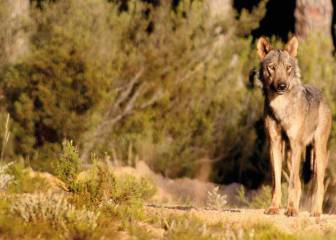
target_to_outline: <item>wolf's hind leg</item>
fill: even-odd
[[[314,190],[313,194],[312,203],[311,216],[320,216],[322,213],[322,208],[324,193],[324,182],[325,172],[327,167],[328,161],[328,151],[327,149],[328,141],[332,125],[332,118],[331,111],[325,105],[321,105],[320,114],[321,114],[319,124],[315,132],[314,137],[314,157],[315,157],[313,165],[314,181]]]
[[[321,142],[317,141],[314,149],[316,158],[315,159],[313,163],[314,164],[313,168],[314,180],[314,186],[312,202],[312,206],[311,215],[316,217],[320,216],[322,212],[322,208],[324,192],[324,181],[326,166],[327,168],[328,155],[326,143]]]

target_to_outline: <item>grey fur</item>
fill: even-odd
[[[265,211],[269,214],[275,214],[279,212],[281,200],[281,173],[283,158],[287,158],[290,171],[289,193],[286,216],[294,216],[298,214],[301,192],[301,185],[299,171],[300,169],[301,157],[307,147],[310,152],[312,169],[315,177],[315,185],[312,209],[311,214],[318,217],[322,212],[322,206],[324,190],[324,176],[327,165],[328,157],[327,144],[332,124],[331,111],[327,103],[320,90],[310,85],[305,85],[301,83],[301,76],[300,71],[296,57],[298,42],[295,37],[289,41],[284,49],[273,49],[270,43],[264,38],[260,38],[257,45],[259,56],[261,60],[260,66],[259,77],[262,82],[265,99],[264,110],[264,118],[265,128],[269,143],[269,150],[273,176],[273,195],[271,207]]]

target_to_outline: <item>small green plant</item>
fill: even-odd
[[[74,183],[79,172],[80,162],[79,154],[78,153],[78,149],[74,146],[73,141],[71,141],[65,140],[62,145],[63,149],[63,152],[58,160],[56,161],[55,166],[55,173],[57,177],[58,177],[67,184],[71,187],[72,187]]]
[[[106,206],[110,208],[110,212],[121,218],[127,220],[138,219],[142,219],[144,215],[144,211],[143,206],[145,201],[149,199],[155,193],[155,189],[153,185],[147,180],[143,178],[137,180],[135,177],[127,175],[116,177],[115,185],[113,187],[113,191],[108,202],[107,202]]]
[[[143,178],[139,179],[137,179],[134,177],[130,175],[124,175],[124,176],[117,177],[115,182],[114,191],[112,192],[111,199],[114,203],[119,204],[126,202],[130,202],[140,200],[148,200],[155,193],[155,189],[153,185],[147,180]]]
[[[94,203],[99,204],[103,202],[110,201],[116,204],[126,204],[139,199],[146,200],[150,198],[156,191],[154,187],[148,179],[142,178],[138,179],[130,175],[124,174],[126,175],[116,176],[114,175],[112,169],[107,164],[103,163],[97,163],[87,171],[87,177],[84,179],[76,181],[73,189],[74,193],[79,194],[83,194],[87,196],[93,204]]]
[[[270,206],[272,196],[271,191],[271,187],[267,186],[262,186],[251,198],[251,200],[248,196],[247,198],[245,189],[242,185],[238,190],[236,197],[240,205],[251,208],[266,208]]]
[[[271,186],[269,186],[263,185],[261,188],[249,196],[247,196],[245,188],[242,186],[239,188],[236,194],[236,198],[239,204],[238,203],[237,207],[245,206],[243,207],[254,208],[268,208],[270,205],[272,198],[272,191]],[[282,197],[281,206],[286,206],[287,202],[288,192],[288,184],[286,183],[282,183],[281,187],[282,191]]]
[[[110,168],[105,164],[97,163],[88,170],[86,172],[88,176],[84,179],[76,181],[73,185],[72,190],[74,194],[73,197],[73,201],[77,202],[77,204],[88,204],[96,206],[100,205],[103,201],[107,201],[114,190],[115,182],[115,177],[112,172]]]
[[[208,191],[207,207],[210,209],[221,210],[223,210],[227,205],[227,196],[219,193],[219,187],[217,186],[210,191]]]
[[[143,203],[151,197],[156,191],[153,185],[146,179],[142,178],[138,179],[132,176],[128,175],[115,176],[108,164],[98,163],[88,170],[86,178],[78,181],[74,184],[73,193],[71,201],[76,205],[87,205],[95,208],[99,207],[104,211],[111,216],[115,216],[125,220],[125,224],[129,219],[139,219],[144,216]]]

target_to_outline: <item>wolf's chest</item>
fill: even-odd
[[[290,118],[290,112],[294,106],[290,102],[286,97],[282,96],[278,96],[270,101],[269,105],[273,115],[276,119],[277,121],[282,122],[287,122]]]

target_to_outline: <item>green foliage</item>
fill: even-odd
[[[263,1],[259,1],[258,5],[252,9],[252,11],[250,14],[247,9],[242,9],[242,11],[239,16],[239,19],[237,29],[237,33],[241,35],[246,35],[250,34],[252,30],[254,30],[259,27],[259,24],[261,20],[262,20],[266,13],[266,5],[268,2],[268,0],[261,0]]]
[[[106,206],[109,210],[111,214],[119,217],[124,220],[131,221],[135,219],[144,219],[144,211],[143,206],[144,202],[154,195],[155,191],[156,191],[154,187],[148,180],[144,179],[135,179],[134,177],[125,175],[126,176],[118,177],[114,187],[114,191],[109,200]],[[124,222],[127,226],[129,224]]]
[[[94,207],[100,207],[111,216],[118,217],[125,220],[126,222],[130,219],[143,218],[143,203],[151,197],[153,196],[156,190],[152,184],[147,180],[142,178],[138,179],[132,176],[127,175],[119,176],[115,176],[108,165],[104,164],[98,164],[87,171],[86,177],[77,181],[72,189],[73,193],[72,200],[76,205],[86,205]]]
[[[239,203],[238,206],[242,206],[255,209],[266,209],[270,206],[272,198],[272,187],[270,186],[262,185],[257,191],[252,194],[252,196],[248,196],[247,197],[245,188],[242,186],[239,188],[236,194],[236,198]],[[281,186],[282,190],[282,199],[281,203],[282,207],[286,207],[287,203],[288,191],[288,184],[283,182]]]
[[[114,1],[92,0],[88,1],[70,0],[61,0],[51,4],[46,2],[42,9],[32,9],[31,15],[33,28],[30,49],[27,55],[17,63],[9,65],[1,74],[1,86],[4,91],[7,110],[13,119],[13,135],[15,153],[29,158],[33,168],[52,170],[50,162],[56,159],[63,139],[76,139],[81,157],[88,161],[91,151],[112,153],[116,151],[117,156],[126,156],[130,145],[136,154],[150,163],[152,168],[170,177],[194,176],[200,166],[198,159],[205,157],[227,160],[238,159],[246,163],[253,153],[256,136],[253,127],[260,114],[261,94],[246,89],[247,73],[256,61],[250,38],[243,38],[237,30],[246,21],[254,23],[243,32],[251,31],[263,13],[264,1],[251,14],[251,20],[247,20],[249,13],[237,20],[231,14],[214,17],[210,8],[204,1],[181,1],[174,10],[167,2],[155,7],[139,1],[128,1],[128,11],[120,11],[119,5]]]
[[[63,152],[58,160],[56,160],[54,169],[56,176],[71,187],[74,183],[79,172],[80,163],[80,159],[78,153],[78,151],[75,146],[74,146],[72,141],[64,141],[62,145],[63,149]]]
[[[76,205],[81,204],[88,204],[92,205],[97,206],[103,202],[108,200],[110,196],[114,191],[113,187],[115,186],[115,178],[113,174],[109,168],[104,164],[98,164],[86,171],[86,175],[83,180],[79,178],[72,186],[71,191],[75,192],[73,196],[73,201],[76,202]]]
[[[147,200],[154,195],[155,191],[155,189],[153,185],[147,180],[143,178],[139,179],[137,179],[134,177],[130,175],[124,175],[124,176],[117,178],[115,184],[115,188],[111,197],[112,201],[116,204],[128,203],[129,202],[136,201],[137,199],[146,200]]]
[[[224,156],[230,159],[239,150],[243,158],[249,158],[254,143],[255,135],[252,127],[260,109],[255,109],[259,100],[258,95],[247,90],[244,86],[245,82],[243,72],[247,72],[248,67],[251,63],[250,55],[250,39],[238,38],[227,29],[227,25],[236,20],[228,18],[222,19],[212,18],[207,7],[201,1],[182,1],[175,12],[165,5],[150,11],[148,18],[156,24],[149,36],[146,29],[141,24],[131,38],[123,39],[123,44],[127,44],[132,50],[121,76],[126,75],[121,86],[125,89],[131,88],[130,93],[118,109],[110,108],[112,114],[105,120],[110,125],[104,125],[103,134],[94,129],[93,138],[96,148],[104,150],[118,149],[120,155],[125,155],[130,144],[134,147],[139,156],[149,162],[154,169],[168,176],[175,177],[188,175],[193,176],[199,167],[198,159],[206,156],[213,158]],[[116,102],[123,99],[126,92],[116,93]],[[138,3],[133,12],[129,17],[137,19]],[[118,117],[123,117],[121,121],[115,122]],[[216,30],[222,33],[216,36]],[[134,79],[136,86],[132,87]],[[146,20],[139,23],[146,24]]]
[[[246,196],[246,192],[243,186],[241,186],[237,193],[237,200],[244,206],[251,208],[268,208],[270,205],[272,197],[272,192],[271,187],[267,186],[262,186],[258,192],[250,199]]]
[[[89,118],[93,108],[98,105],[108,89],[110,76],[109,72],[111,68],[106,66],[105,55],[99,47],[106,46],[99,41],[103,39],[108,39],[99,37],[107,26],[103,20],[95,21],[102,16],[97,17],[94,13],[105,6],[102,1],[87,1],[85,2],[73,0],[69,1],[63,1],[59,4],[53,4],[45,8],[43,12],[33,11],[33,19],[36,31],[32,35],[31,50],[23,60],[16,64],[7,67],[1,77],[2,87],[7,100],[7,109],[14,120],[15,150],[19,154],[41,160],[55,158],[64,138],[76,139],[89,125]],[[40,149],[39,156],[35,156],[35,149]],[[37,166],[42,163],[31,161]]]

